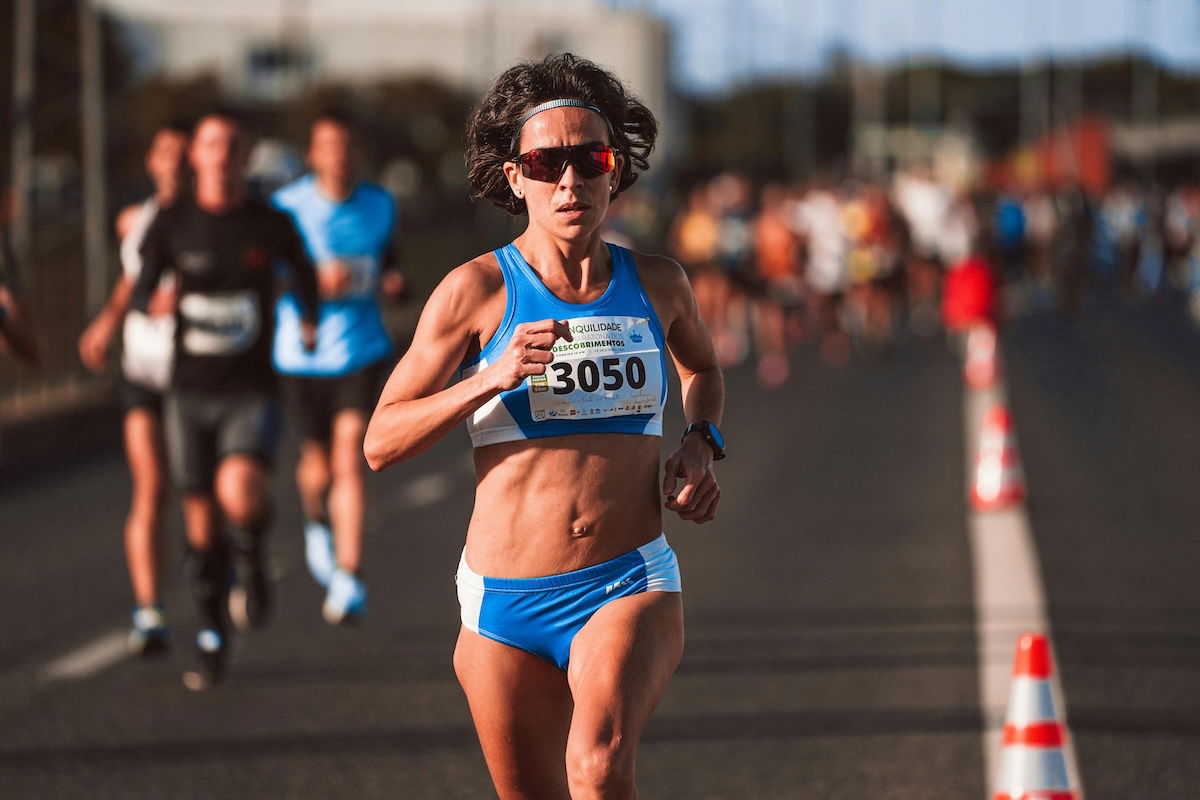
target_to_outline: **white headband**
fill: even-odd
[[[545,111],[562,107],[577,107],[587,109],[601,116],[607,127],[611,138],[615,138],[612,126],[604,113],[599,107],[577,99],[555,99],[543,103],[535,107],[525,114],[518,125],[510,143],[510,152],[514,151],[524,125],[534,116]]]

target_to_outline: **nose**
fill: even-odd
[[[561,188],[567,188],[582,185],[584,180],[572,162],[568,161],[564,163],[563,170],[559,178],[558,183]]]

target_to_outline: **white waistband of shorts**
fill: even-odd
[[[608,561],[560,574],[549,576],[543,576],[527,579],[534,582],[541,581],[550,578],[568,578],[578,573],[584,573],[602,568],[607,564],[634,552],[638,552],[648,564],[670,549],[664,532],[653,540],[627,553],[619,555]],[[456,578],[458,583],[481,590],[485,588],[484,582],[485,576],[479,574],[470,568],[466,561],[466,548],[464,547],[461,557]],[[519,581],[522,579],[502,579],[506,581]]]

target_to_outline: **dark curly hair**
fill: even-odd
[[[525,200],[513,195],[503,172],[503,164],[516,155],[511,149],[511,142],[525,113],[537,105],[553,99],[577,99],[600,108],[608,119],[614,140],[611,144],[626,158],[614,198],[637,180],[637,171],[649,169],[648,156],[657,138],[658,125],[651,111],[628,91],[613,74],[592,62],[569,52],[513,66],[498,77],[472,114],[466,134],[466,164],[473,197],[485,198],[513,215],[526,213]]]

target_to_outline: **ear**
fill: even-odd
[[[511,161],[506,161],[503,166],[503,170],[511,190],[516,197],[523,197],[523,177],[521,173],[519,165]]]
[[[610,177],[610,184],[613,192],[619,187],[626,163],[624,155],[619,150],[616,154],[616,165]]]

